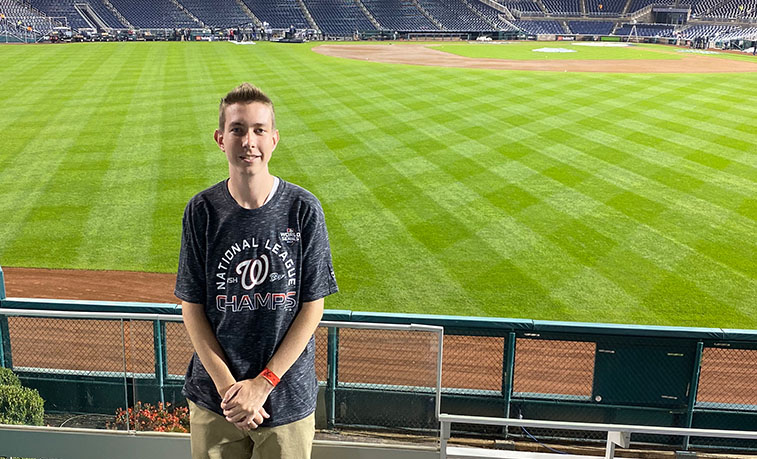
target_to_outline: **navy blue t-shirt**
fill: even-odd
[[[237,381],[254,378],[262,371],[275,352],[305,302],[317,300],[337,291],[324,215],[320,203],[314,195],[300,187],[282,180],[270,200],[258,209],[244,209],[232,198],[225,180],[199,193],[190,200],[184,212],[181,250],[175,292],[176,297],[188,302],[203,304],[209,323],[227,358],[232,375]],[[315,410],[317,390],[314,362],[314,341],[312,337],[306,348],[271,393],[263,408],[272,416],[262,426],[277,426],[300,420]],[[213,382],[195,353],[188,367],[183,394],[198,405],[222,415],[221,400]]]

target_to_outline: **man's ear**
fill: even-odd
[[[214,132],[214,138],[217,144],[221,150],[225,151],[224,148],[224,143],[223,134],[220,130],[216,129]]]
[[[275,150],[276,147],[280,139],[279,131],[277,130],[275,130],[272,137],[273,139],[273,149]]]

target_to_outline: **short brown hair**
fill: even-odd
[[[219,129],[223,131],[225,124],[225,108],[236,103],[242,103],[247,104],[255,102],[263,103],[269,106],[271,110],[272,122],[272,127],[274,130],[276,125],[274,107],[272,100],[261,90],[253,85],[245,82],[232,90],[221,100],[219,107]]]

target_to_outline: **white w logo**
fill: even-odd
[[[267,255],[263,254],[259,258],[252,260],[246,260],[239,263],[236,268],[236,273],[241,276],[241,283],[244,289],[249,290],[263,283],[268,276],[269,262]]]

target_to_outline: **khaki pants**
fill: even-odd
[[[273,427],[261,427],[244,432],[238,429],[222,416],[188,401],[190,410],[191,443],[192,459],[310,459],[315,429],[315,416],[312,414],[301,420],[285,425]]]

